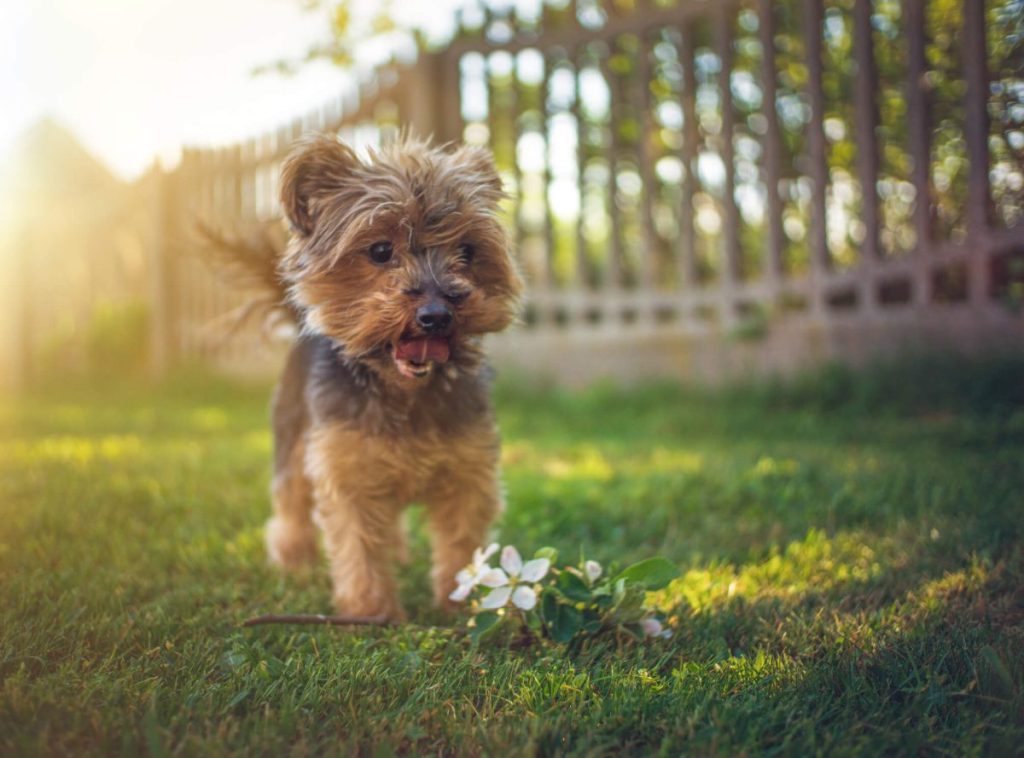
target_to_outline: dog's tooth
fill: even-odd
[[[426,361],[428,352],[428,340],[421,340],[420,343],[420,353],[419,362],[422,363]]]

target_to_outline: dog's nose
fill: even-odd
[[[419,326],[429,333],[441,332],[447,329],[450,325],[452,321],[452,314],[447,305],[442,302],[434,300],[418,308],[416,312],[416,320]]]

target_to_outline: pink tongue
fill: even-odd
[[[418,338],[414,339],[403,340],[398,343],[395,352],[396,359],[415,361],[421,363],[431,360],[441,363],[447,362],[449,355],[449,345],[447,340],[442,338]]]

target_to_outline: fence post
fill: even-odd
[[[20,390],[28,386],[32,372],[32,340],[31,308],[33,293],[33,285],[31,267],[33,252],[33,238],[28,225],[24,224],[20,232],[15,238],[14,261],[12,281],[15,289],[12,308],[14,319],[12,334],[11,356],[12,360],[10,381],[13,390]]]
[[[759,20],[759,39],[762,50],[762,73],[764,95],[762,112],[766,120],[766,127],[762,142],[763,146],[765,182],[767,190],[768,224],[767,250],[763,264],[765,277],[772,287],[772,298],[777,298],[777,285],[784,275],[783,252],[786,243],[783,225],[783,204],[779,189],[781,169],[782,141],[777,109],[777,72],[775,56],[776,25],[773,0],[759,0],[758,8]]]
[[[442,56],[426,53],[419,56],[414,64],[404,69],[396,89],[400,121],[421,138],[433,137],[438,141],[443,141],[444,137],[440,134],[442,119],[441,110],[449,100],[443,94],[438,92],[442,77],[438,62]]]
[[[173,221],[174,193],[178,171],[170,173],[163,170],[157,165],[151,173],[152,188],[150,192],[151,214],[149,249],[149,293],[151,302],[149,370],[153,377],[165,376],[175,359],[175,320],[173,291],[175,278],[173,269],[171,231]]]
[[[810,312],[819,316],[824,310],[825,294],[823,290],[824,278],[831,265],[827,234],[827,189],[828,177],[827,150],[823,125],[824,117],[824,105],[822,44],[823,14],[822,0],[803,0],[805,49],[807,58],[810,116],[808,125],[807,148],[810,165],[808,174],[812,182],[811,228],[809,233],[811,294]]]
[[[913,217],[916,236],[916,255],[913,272],[914,284],[914,302],[920,307],[926,307],[931,299],[931,273],[928,258],[931,251],[931,199],[930,178],[931,142],[928,85],[926,78],[927,65],[926,54],[926,15],[925,0],[907,0],[904,27],[908,41],[907,97],[908,137],[912,165],[911,176],[915,190]]]
[[[874,274],[881,256],[879,233],[881,218],[879,210],[877,184],[880,168],[876,131],[879,121],[877,100],[878,80],[877,66],[875,62],[870,0],[856,0],[854,7],[853,52],[857,72],[853,95],[857,174],[861,189],[861,217],[866,232],[859,254],[859,287],[861,300],[859,306],[864,313],[874,313],[877,307]]]
[[[963,31],[963,67],[967,88],[965,100],[965,134],[968,158],[967,237],[972,252],[969,259],[968,290],[969,302],[976,307],[983,305],[987,294],[989,205],[990,201],[988,144],[989,122],[987,109],[988,81],[985,30],[985,3],[981,0],[965,0],[963,7],[964,16]]]

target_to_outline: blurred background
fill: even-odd
[[[405,127],[436,139],[484,144],[493,150],[510,197],[505,209],[528,286],[522,324],[490,345],[498,364],[577,386],[599,378],[717,380],[791,373],[835,360],[854,364],[908,350],[996,351],[1024,346],[1024,0],[535,0],[423,3],[296,0],[91,0],[14,1],[0,11],[0,353],[7,387],[25,387],[48,377],[163,376],[183,366],[270,378],[286,342],[253,323],[225,340],[224,317],[246,300],[214,275],[196,239],[198,221],[241,232],[277,219],[278,168],[292,141],[308,131],[330,131],[359,146],[380,144]]]

